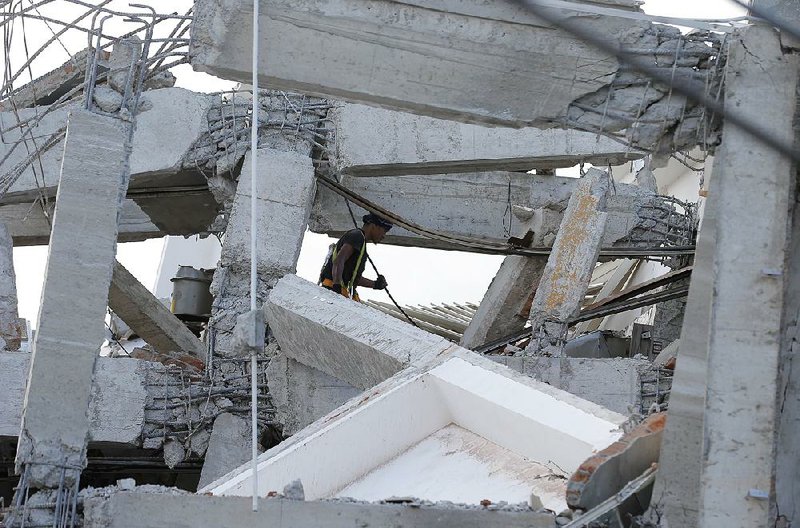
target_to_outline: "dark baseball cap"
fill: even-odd
[[[381,217],[372,213],[363,216],[362,219],[365,224],[370,223],[378,226],[382,228],[388,232],[393,226],[393,224]]]

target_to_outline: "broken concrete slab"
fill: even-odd
[[[548,26],[520,6],[505,3],[455,4],[437,0],[411,2],[379,1],[367,7],[357,1],[313,2],[301,5],[285,0],[263,0],[260,5],[261,47],[270,51],[260,55],[259,78],[268,86],[403,110],[440,118],[518,127],[550,123],[564,116],[570,103],[607,85],[618,71],[616,59],[587,47],[574,36]],[[197,2],[192,37],[191,57],[194,68],[227,79],[250,82],[252,64],[247,58],[252,45],[252,12],[242,0],[205,0]],[[617,17],[584,17],[575,11],[557,10],[589,31],[610,35],[614,41],[631,28],[644,29],[648,24]],[[635,9],[633,2],[619,1],[614,4],[624,9]],[[497,59],[487,63],[487,53]]]
[[[259,499],[257,512],[252,512],[251,499],[240,497],[219,497],[203,495],[176,495],[127,492],[114,494],[110,499],[94,498],[85,502],[85,528],[162,528],[167,518],[175,528],[250,528],[254,526],[273,526],[277,528],[305,528],[319,525],[321,518],[327,528],[357,528],[367,526],[392,526],[396,528],[420,528],[434,526],[457,526],[461,528],[551,528],[554,524],[552,514],[512,508],[491,510],[483,508],[460,508],[454,505],[377,504],[337,501],[303,501],[275,498]]]
[[[717,222],[711,318],[709,328],[707,384],[703,428],[702,473],[698,525],[705,527],[734,523],[752,526],[774,524],[775,509],[765,497],[774,497],[776,440],[779,418],[776,399],[778,382],[787,241],[789,219],[789,197],[796,171],[790,160],[763,143],[754,143],[751,135],[734,126],[725,124],[722,144],[715,159],[715,171],[719,174]],[[784,142],[793,142],[799,64],[796,55],[784,54],[778,33],[770,26],[756,23],[734,34],[727,66],[735,75],[729,76],[725,92],[725,106],[736,109],[739,116],[772,131]],[[746,241],[761,240],[758,252]],[[764,84],[765,75],[772,82]]]
[[[291,436],[320,418],[326,415],[350,399],[359,395],[362,391],[321,371],[290,358],[280,353],[271,359],[266,372],[270,395],[276,410],[276,419],[282,426],[282,433],[286,436]]]
[[[512,172],[481,172],[459,174],[371,178],[341,177],[342,185],[371,201],[421,226],[456,235],[489,239],[493,242],[507,242],[509,237],[524,238],[529,228],[530,210],[541,210],[542,222],[536,236],[537,244],[551,247],[571,195],[580,180],[575,178],[547,176]],[[658,200],[653,193],[633,185],[616,184],[616,193],[608,197],[606,208],[608,218],[602,242],[603,247],[621,244],[632,234],[647,236],[646,221],[635,214],[639,209]],[[312,231],[337,238],[354,226],[343,198],[321,185],[317,191],[309,226]],[[396,226],[381,243],[418,247],[464,250],[460,245],[424,238]],[[357,218],[366,213],[362,208],[351,206]],[[509,199],[509,182],[512,186]],[[513,208],[509,212],[509,200]]]
[[[418,364],[456,348],[450,341],[421,330],[381,312],[353,301],[293,275],[287,275],[276,284],[265,307],[268,324],[283,353],[287,356],[361,389],[367,389],[383,381],[409,365]]]
[[[596,169],[591,170],[583,177],[571,196],[546,266],[534,296],[529,318],[533,331],[533,337],[525,352],[531,354],[560,355],[563,348],[566,325],[580,310],[599,256],[600,248],[608,217],[604,211],[609,189],[609,174]]]
[[[110,445],[124,445],[135,446],[140,444],[144,427],[145,407],[148,403],[147,376],[149,371],[158,368],[153,364],[132,359],[112,358],[98,358],[89,407],[89,442],[105,442]],[[25,389],[31,358],[29,354],[17,352],[1,352],[0,357],[0,375],[4,392],[4,403],[0,411],[0,437],[15,438],[19,435]]]
[[[543,480],[542,476],[577,469],[586,456],[619,438],[624,417],[511,370],[471,352],[461,349],[413,370],[408,368],[339,408],[259,457],[259,497],[298,479],[302,480],[307,500],[347,496],[365,500],[408,495],[426,499],[478,504],[484,499],[514,503],[529,500],[532,489],[549,509],[564,508],[564,480]],[[246,495],[251,493],[251,469],[245,465],[201,491],[221,495]],[[485,458],[468,454],[469,446],[475,446],[479,452],[495,454],[487,459],[510,461],[521,455],[527,459],[522,472],[518,463],[488,471]],[[415,451],[421,445],[440,445],[439,449]],[[447,461],[457,461],[460,471],[453,472]],[[472,435],[482,437],[482,446],[474,445]],[[421,467],[413,471],[392,470],[397,467]],[[428,452],[428,464],[418,465]],[[496,477],[508,485],[497,487]],[[380,490],[368,483],[381,482]],[[447,437],[465,442],[448,442]],[[523,441],[536,436],[537,442]]]
[[[650,361],[624,358],[603,359],[587,358],[572,358],[493,356],[487,356],[492,360],[531,377],[615,412],[627,415],[633,411],[638,412],[641,402],[641,376],[651,368]]]
[[[160,353],[179,357],[186,355],[204,364],[206,356],[206,347],[183,323],[123,266],[119,262],[115,262],[108,298],[109,308],[117,314],[132,330]]]
[[[48,105],[53,103],[71,90],[81,85],[84,81],[84,77],[87,64],[87,55],[90,51],[94,55],[95,49],[85,49],[70,57],[64,64],[53,70],[18,88],[0,101],[0,112],[12,111],[39,105]],[[98,58],[102,61],[108,60],[109,52],[100,50]],[[104,70],[105,66],[100,66],[99,70]]]
[[[599,166],[618,165],[643,155],[614,140],[593,133],[576,130],[527,128],[523,129],[493,128],[450,121],[356,104],[343,103],[331,109],[328,114],[334,125],[332,160],[333,167],[339,174],[359,177],[459,173],[500,170],[509,171],[525,171],[573,166],[585,162]]]
[[[590,510],[620,491],[623,487],[636,478],[658,461],[660,445],[667,413],[658,413],[649,416],[632,430],[608,447],[586,460],[570,478],[567,488],[567,503],[571,509]],[[650,501],[649,493],[640,493],[637,497],[639,509]]]
[[[13,243],[10,235],[4,224],[0,223],[0,350],[19,350],[22,336],[25,331],[19,317],[16,281],[13,258]]]
[[[95,362],[105,336],[104,321],[118,235],[118,210],[128,185],[129,170],[128,166],[130,123],[84,111],[75,111],[70,115],[47,263],[47,269],[32,356],[16,462],[18,472],[27,467],[31,485],[35,487],[58,487],[63,467],[82,468],[86,465],[86,442],[89,430],[88,412]],[[69,483],[76,477],[75,471],[67,471]]]
[[[315,184],[314,169],[310,156],[310,147],[298,146],[299,151],[292,152],[266,148],[258,149],[259,165],[263,171],[258,183],[258,203],[256,224],[259,238],[257,261],[258,282],[257,289],[257,305],[262,306],[271,287],[284,275],[294,273],[311,209]],[[214,353],[224,357],[234,354],[233,335],[237,316],[250,310],[249,290],[250,286],[251,172],[250,152],[245,160],[224,241],[219,265],[215,272],[211,290],[215,297],[209,324],[215,336]]]
[[[202,469],[198,488],[204,487],[217,479],[248,461],[252,457],[250,438],[251,425],[249,420],[229,413],[222,413],[215,419],[205,456],[205,462]]]

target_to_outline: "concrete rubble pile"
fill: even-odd
[[[8,494],[0,525],[114,528],[278,526],[640,527],[792,526],[798,511],[798,385],[793,364],[798,322],[797,170],[792,161],[716,114],[511,2],[261,0],[258,76],[271,89],[260,91],[256,109],[247,85],[215,96],[178,88],[170,71],[145,77],[147,43],[135,37],[118,40],[110,51],[83,50],[58,68],[0,98],[0,385],[7,389],[0,411],[0,458],[15,469],[0,492]],[[548,7],[559,19],[596,33],[682,82],[700,83],[724,104],[789,144],[794,140],[800,47],[768,25],[751,21],[731,30],[687,32],[647,20],[634,0],[603,0]],[[410,319],[377,302],[355,302],[295,275],[306,230],[338,237],[376,207],[398,222],[383,244],[506,255],[479,305],[473,309],[409,307]],[[117,243],[168,235],[219,235],[223,244],[207,292],[213,300],[202,323],[181,319],[116,260]],[[251,81],[252,12],[244,0],[195,0],[189,59],[194,69],[239,82]],[[13,248],[48,244],[47,268],[36,334],[19,318]],[[128,333],[103,356],[107,312]],[[689,163],[696,153],[714,169],[701,182]],[[689,167],[667,185],[670,156]],[[251,299],[251,259],[256,259],[255,299]],[[578,166],[576,178],[557,173]]]

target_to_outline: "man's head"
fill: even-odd
[[[375,243],[376,244],[382,241],[387,232],[392,228],[392,224],[381,217],[372,213],[366,215],[362,218],[364,225],[363,230],[367,240]]]

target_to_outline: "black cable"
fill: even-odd
[[[727,110],[722,104],[705,93],[702,83],[689,81],[674,77],[671,70],[667,72],[652,66],[644,59],[635,54],[619,49],[617,45],[598,37],[591,31],[568,19],[553,14],[552,10],[540,4],[538,0],[508,0],[513,4],[519,5],[548,23],[575,36],[603,52],[616,58],[620,63],[628,65],[632,69],[672,89],[696,103],[721,116],[728,122],[742,129],[758,141],[782,154],[796,163],[800,163],[800,151],[795,151],[791,142],[786,142],[770,129],[753,123]]]
[[[387,285],[384,290],[394,305],[411,324],[416,327],[419,328],[415,321],[407,314],[391,294]],[[355,228],[358,228],[358,223],[352,209],[350,201],[346,196],[343,196]],[[367,258],[377,276],[380,276],[376,266],[367,252]],[[337,183],[341,186],[338,176],[334,174]],[[365,239],[364,244],[367,243]]]
[[[344,198],[349,207],[350,202],[368,211],[383,217],[400,227],[425,238],[436,240],[463,247],[472,252],[500,255],[543,256],[549,255],[552,251],[551,247],[527,248],[504,243],[498,243],[491,240],[460,236],[425,228],[414,223],[372,202],[350,190],[339,183],[324,176],[318,172],[316,176],[319,182]],[[693,254],[696,246],[675,246],[671,247],[662,247],[602,248],[599,254],[604,257],[624,258],[631,257],[638,258],[656,256],[675,256]],[[351,217],[355,218],[351,210]]]

